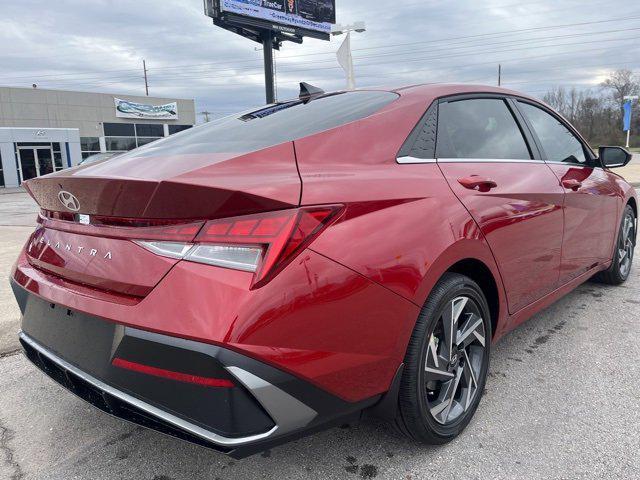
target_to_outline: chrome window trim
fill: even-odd
[[[425,159],[409,156],[403,156],[396,159],[397,164],[420,164],[443,163],[515,163],[554,164],[568,166],[573,166],[589,168],[604,168],[598,165],[591,165],[576,163],[572,163],[557,161],[553,161],[538,159],[501,159],[479,158],[431,158]]]
[[[434,158],[421,158],[410,156],[404,156],[400,157],[396,157],[396,162],[399,164],[417,164],[432,163],[436,163],[436,159]]]
[[[546,163],[542,160],[534,159],[510,159],[470,158],[438,158],[437,161],[439,163]]]
[[[555,161],[548,160],[544,163],[556,165],[570,166],[587,168],[591,168],[595,169],[596,168],[603,169],[603,167],[599,165],[593,165],[578,163],[571,163],[569,162]]]
[[[266,381],[237,367],[224,367],[250,391],[273,418],[276,425],[267,432],[246,437],[234,438],[225,437],[205,429],[140,400],[105,383],[72,365],[32,339],[22,331],[18,335],[22,340],[51,361],[75,375],[84,381],[124,402],[134,406],[153,416],[157,417],[178,428],[218,445],[228,447],[239,446],[265,439],[272,436],[276,433],[282,435],[298,428],[306,426],[318,413],[298,400]]]

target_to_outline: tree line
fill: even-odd
[[[626,133],[622,132],[623,120],[623,105],[625,96],[640,94],[640,78],[634,75],[631,70],[622,69],[612,72],[608,78],[600,84],[599,88],[586,90],[578,90],[574,87],[569,89],[562,87],[553,88],[544,95],[543,101],[562,114],[587,140],[594,148],[603,145],[624,145],[626,141]],[[630,147],[640,147],[640,105],[636,100],[634,104],[631,127]]]

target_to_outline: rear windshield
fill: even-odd
[[[237,115],[226,117],[174,135],[141,148],[132,153],[137,156],[147,156],[212,153],[240,153],[254,151],[321,132],[371,115],[398,98],[398,94],[381,91],[357,91],[325,95],[306,102],[298,100],[271,105]]]

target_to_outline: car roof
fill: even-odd
[[[533,100],[540,103],[538,100],[526,94],[505,88],[485,85],[465,84],[415,84],[417,85],[402,86],[388,89],[404,96],[413,95],[436,98],[459,94],[487,93],[494,94],[499,94],[516,96]]]

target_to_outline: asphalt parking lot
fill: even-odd
[[[7,284],[11,264],[33,226],[36,208],[24,193],[0,194],[0,479],[146,479],[150,480],[213,479],[383,478],[400,479],[517,479],[638,478],[640,466],[640,365],[640,270],[636,265],[627,284],[616,288],[587,283],[519,328],[495,345],[486,392],[476,416],[463,435],[450,444],[439,448],[418,446],[398,436],[383,423],[373,420],[329,430],[241,461],[233,460],[211,451],[124,423],[96,410],[71,395],[34,368],[17,349],[19,314]]]

